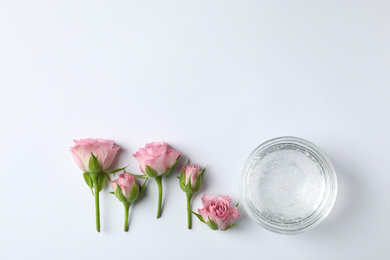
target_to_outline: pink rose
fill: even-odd
[[[73,156],[76,163],[83,172],[89,172],[89,162],[92,152],[96,156],[102,169],[103,170],[107,170],[111,165],[120,147],[114,144],[114,141],[103,139],[97,139],[87,138],[89,139],[74,140],[75,144],[70,150]]]
[[[202,203],[204,208],[198,210],[205,222],[211,221],[220,229],[225,230],[230,227],[232,224],[241,214],[238,212],[237,207],[230,207],[231,198],[227,196],[217,196],[205,194],[202,198]],[[210,228],[212,226],[209,224]]]
[[[190,180],[192,188],[195,189],[196,180],[200,173],[200,166],[196,164],[191,164],[191,163],[184,166],[183,165],[180,169],[182,172],[184,169],[184,184],[187,185],[189,181]]]
[[[128,222],[129,210],[131,203],[137,199],[140,193],[140,189],[137,184],[134,177],[132,175],[125,173],[119,175],[119,178],[113,181],[110,181],[113,190],[115,195],[123,204],[125,208],[125,214],[124,231],[128,231]],[[119,187],[121,189],[118,189],[118,185]]]
[[[133,155],[138,162],[140,166],[140,170],[147,175],[146,166],[148,166],[153,169],[158,176],[162,175],[168,171],[176,162],[181,153],[180,152],[170,148],[168,148],[168,144],[164,142],[154,142],[146,144],[145,148],[141,148]],[[155,177],[154,175],[150,177]]]
[[[117,190],[117,184],[121,189],[122,195],[126,198],[127,202],[133,202],[138,197],[139,189],[135,181],[135,177],[131,175],[126,173],[119,174],[119,178],[113,181],[109,181],[115,194]],[[132,192],[133,186],[134,186],[135,191]]]

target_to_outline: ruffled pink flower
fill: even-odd
[[[97,139],[87,138],[89,139],[74,140],[75,145],[70,148],[72,154],[76,163],[83,172],[89,172],[89,166],[88,168],[90,158],[92,153],[96,156],[102,169],[103,170],[107,170],[111,165],[117,153],[120,148],[119,146],[115,145],[114,141],[110,140],[102,139]]]
[[[145,148],[141,148],[133,155],[139,163],[140,169],[146,175],[146,170],[145,172],[146,165],[150,167],[159,175],[164,174],[176,161],[180,155],[180,152],[170,148],[168,148],[168,144],[164,142],[154,142],[146,144]]]
[[[113,181],[110,181],[112,188],[114,193],[116,193],[117,188],[117,184],[121,189],[122,193],[125,198],[129,200],[130,198],[131,191],[134,184],[136,185],[134,176],[131,175],[126,173],[123,173],[119,175],[119,178]]]
[[[205,194],[202,198],[203,209],[199,209],[198,211],[202,216],[206,223],[210,220],[216,224],[218,228],[223,230],[229,227],[241,214],[238,212],[237,207],[230,207],[231,199],[229,196],[217,196]]]
[[[184,166],[183,165],[180,169],[181,172],[184,168],[185,180],[184,184],[187,185],[190,179],[191,181],[191,185],[194,190],[195,188],[196,180],[200,173],[200,166],[196,164],[191,164],[191,163]]]

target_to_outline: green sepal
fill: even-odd
[[[180,187],[184,192],[186,192],[185,185],[185,170],[183,169],[179,177],[179,181]]]
[[[93,195],[93,184],[90,174],[88,172],[84,172],[86,173],[83,173],[83,176],[86,183],[90,188]]]
[[[138,184],[134,181],[132,188],[130,192],[130,196],[129,197],[128,202],[131,203],[136,200],[139,196],[139,188]]]
[[[88,164],[89,172],[92,174],[97,174],[101,172],[101,170],[102,170],[98,160],[96,156],[95,157],[93,153],[91,153],[91,156],[89,160],[89,166]]]
[[[100,173],[98,177],[98,191],[101,192],[99,191],[103,190],[105,183],[106,179],[106,175],[104,173]]]
[[[188,182],[185,186],[185,192],[188,193],[192,194],[194,193],[191,181],[191,175]]]
[[[192,211],[190,212],[192,213],[197,216],[197,217],[201,222],[206,223],[204,219],[201,214],[196,213]]]
[[[196,179],[195,186],[193,190],[194,193],[198,192],[200,190],[202,182],[202,176],[203,175],[199,174]]]
[[[113,192],[108,192],[111,194],[115,195],[115,193]]]
[[[240,202],[239,202],[234,206],[237,207],[238,207]]]
[[[140,188],[139,192],[139,196],[137,197],[140,197],[143,193],[146,187],[146,184],[149,178],[146,178],[146,179],[143,184]]]
[[[198,192],[200,190],[202,182],[202,177],[204,173],[207,168],[207,165],[199,174],[196,180],[195,184],[194,193]]]
[[[154,178],[159,176],[154,169],[147,165],[145,167],[146,174],[150,177],[153,177]]]
[[[180,157],[180,154],[179,156],[174,164],[164,173],[161,175],[164,176],[170,174],[173,169],[177,163]]]
[[[150,177],[147,175],[143,175],[145,174],[139,175],[134,174],[127,172],[126,173],[131,175],[137,178],[143,179],[147,179]]]
[[[116,183],[117,187],[115,194],[118,199],[122,202],[124,203],[128,203],[129,202],[123,194],[122,191],[121,187]]]
[[[206,223],[212,230],[219,230],[218,226],[216,226],[218,225],[209,219],[211,218],[207,218],[210,220]]]
[[[224,231],[225,231],[237,225],[238,224],[233,224],[227,227],[228,228],[221,230]]]
[[[123,170],[127,168],[128,166],[125,167],[116,169],[107,171],[102,171],[103,173],[110,174],[118,172]]]

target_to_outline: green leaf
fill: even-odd
[[[106,174],[102,173],[100,173],[98,177],[98,191],[100,192],[104,187],[106,179]]]
[[[139,188],[138,184],[134,182],[134,183],[130,192],[130,196],[129,197],[128,202],[131,203],[136,200],[139,196]]]
[[[174,164],[163,174],[161,175],[164,176],[170,174],[173,169],[177,163],[180,157],[180,154],[179,156]]]
[[[218,230],[219,229],[217,225],[216,226],[216,222],[215,224],[214,222],[210,220],[210,217],[209,220],[206,224],[213,230]]]
[[[91,158],[90,156],[89,162],[88,169],[89,167],[89,172],[93,174],[96,174],[101,172],[101,167],[97,158],[97,156],[96,158],[92,152],[91,154]]]
[[[147,179],[150,177],[147,175],[138,175],[127,172],[125,173],[132,175],[137,178],[143,179]]]
[[[116,169],[107,171],[103,171],[103,173],[105,173],[109,174],[118,172],[123,170],[127,168],[128,166],[125,167]]]
[[[108,192],[111,194],[115,195],[115,193],[113,192]]]
[[[233,224],[231,225],[225,229],[221,230],[224,231],[225,231],[237,225],[238,224]]]
[[[196,213],[192,211],[190,212],[192,213],[197,216],[197,217],[201,222],[206,223],[204,219],[201,214]]]
[[[157,177],[159,176],[154,169],[146,165],[145,168],[146,174],[150,177],[154,177],[152,178]]]
[[[122,191],[121,187],[117,184],[116,183],[117,187],[115,194],[118,199],[122,202],[124,203],[128,203],[128,201],[124,196],[122,192]]]
[[[86,183],[90,188],[93,195],[93,184],[90,174],[88,172],[84,172],[86,173],[83,173],[83,176]]]

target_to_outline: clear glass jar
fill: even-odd
[[[337,190],[337,179],[335,170],[330,160],[317,146],[303,139],[294,137],[280,137],[268,141],[257,147],[250,155],[243,169],[240,186],[240,194],[246,210],[250,217],[259,225],[271,231],[284,234],[296,234],[301,233],[318,225],[329,213],[335,201]]]

